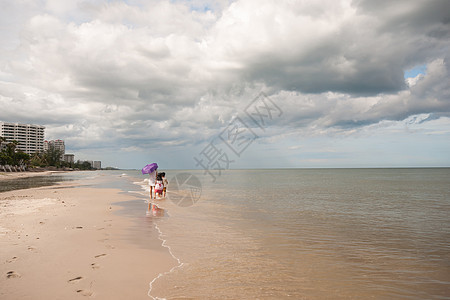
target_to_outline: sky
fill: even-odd
[[[61,139],[65,141],[66,153],[74,153],[76,160],[101,160],[103,166],[138,169],[155,161],[164,169],[203,169],[208,170],[250,168],[444,167],[450,167],[450,0],[387,1],[353,0],[246,0],[188,1],[130,0],[124,1],[0,0],[0,121],[44,125],[46,140]]]

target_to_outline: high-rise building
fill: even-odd
[[[64,154],[63,157],[63,161],[67,162],[68,163],[74,163],[74,154]]]
[[[45,140],[44,143],[44,151],[48,151],[48,150],[50,147],[61,152],[60,159],[60,160],[64,160],[65,148],[65,144],[63,140],[58,139],[56,140],[51,140],[49,141]]]
[[[101,161],[93,161],[93,168],[96,169],[101,169]]]
[[[44,145],[44,131],[45,127],[40,125],[22,124],[18,123],[0,122],[0,136],[4,137],[7,142],[17,141],[18,143],[16,149],[20,150],[28,154],[33,154],[37,152],[42,152]]]
[[[51,140],[49,141],[45,140],[44,143],[44,151],[46,151],[51,147],[62,152],[62,155],[66,154],[65,153],[65,144],[63,140],[59,140],[59,139],[57,140]]]

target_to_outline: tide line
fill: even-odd
[[[159,225],[155,224],[155,228],[158,230],[159,234],[158,238],[162,241],[162,246],[168,248],[170,255],[179,263],[168,271],[163,273],[159,273],[157,277],[156,277],[149,283],[149,287],[148,296],[152,298],[154,300],[165,300],[165,298],[163,298],[155,297],[151,295],[151,290],[152,292],[154,282],[163,276],[171,273],[178,268],[180,268],[184,265],[179,258],[178,258],[173,254],[170,246],[166,244],[166,240],[162,238],[162,232],[158,226]]]

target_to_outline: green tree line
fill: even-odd
[[[71,163],[60,160],[64,152],[50,144],[47,151],[41,152],[37,152],[31,155],[25,153],[16,147],[20,144],[16,141],[7,142],[5,138],[0,136],[0,165],[25,165],[29,167],[55,167],[59,168],[64,167],[85,170],[93,169],[90,163],[86,162],[81,162]]]

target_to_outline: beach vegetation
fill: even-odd
[[[77,170],[94,170],[93,166],[88,161],[66,162],[62,160],[63,153],[60,149],[50,145],[46,151],[42,152],[37,152],[30,155],[18,149],[19,142],[15,141],[15,140],[8,142],[4,137],[0,136],[0,165],[19,165],[17,166],[25,165],[29,167],[36,168],[56,167],[57,168],[69,168]]]
[[[30,158],[29,165],[33,167],[43,167],[47,166],[47,163],[45,159],[44,154],[43,152],[37,152],[33,154],[32,154]]]
[[[85,161],[83,162],[77,162],[76,167],[77,168],[81,170],[89,170],[93,169],[91,164],[89,162]]]
[[[8,143],[4,137],[0,137],[0,165],[22,165],[27,164],[30,158],[30,156],[22,151],[17,149],[19,142],[18,142],[14,140]]]
[[[61,160],[63,153],[60,149],[51,144],[50,144],[47,151],[44,152],[44,159],[46,163],[47,166],[60,167],[61,167]]]

